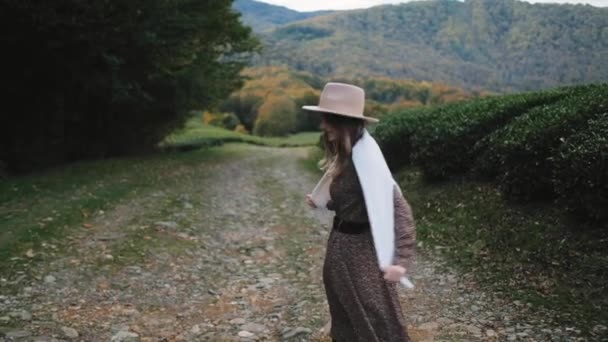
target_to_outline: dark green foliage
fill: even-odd
[[[234,113],[229,112],[227,113],[207,113],[205,116],[205,123],[211,125],[223,128],[230,130],[234,130],[240,124],[241,124],[238,118]]]
[[[172,1],[152,0],[82,2],[75,0],[52,0],[47,2],[6,0],[0,3],[1,40],[4,44],[0,63],[5,86],[3,92],[5,113],[0,122],[0,159],[13,171],[23,171],[58,163],[86,158],[96,158],[150,150],[171,130],[181,125],[188,116],[188,110],[208,108],[227,96],[242,83],[239,74],[246,56],[256,45],[249,29],[240,24],[238,14],[231,9],[232,0],[215,0],[211,1],[183,0]]]
[[[318,102],[319,96],[313,93],[309,93],[305,95],[295,99],[294,101],[296,106],[296,132],[303,132],[318,131],[320,126],[321,117],[319,113],[309,111],[302,109],[302,106],[314,104]]]
[[[384,116],[383,118],[374,128],[373,134],[377,140],[382,150],[388,165],[394,171],[402,167],[411,163],[411,155],[413,150],[412,141],[412,137],[423,122],[431,119],[437,115],[438,109],[443,107],[420,107]]]
[[[413,136],[415,149],[413,156],[414,163],[420,165],[427,177],[434,179],[442,179],[468,171],[480,150],[473,148],[479,140],[535,106],[553,102],[563,95],[558,91],[544,92],[482,98],[446,106],[438,107],[437,114],[431,119],[423,120],[416,130]]]
[[[556,191],[560,196],[562,202],[566,204],[569,210],[584,216],[597,220],[608,220],[608,106],[604,106],[602,115],[588,122],[588,129],[569,137],[553,157],[553,183]]]
[[[472,167],[472,171],[475,177],[488,180],[492,180],[499,176],[501,161],[501,155],[498,151],[499,147],[504,141],[504,134],[509,128],[503,127],[492,132],[476,142],[473,148],[473,153],[476,159]],[[578,86],[574,87],[569,87],[557,88],[547,92],[541,92],[537,93],[541,98],[544,93],[546,97],[556,100],[566,101],[573,96],[577,96],[585,93],[589,88],[585,86]],[[517,114],[522,116],[526,111]],[[525,96],[527,94],[521,94]]]
[[[408,165],[420,166],[427,180],[436,180],[459,174],[483,180],[497,180],[499,187],[509,198],[523,200],[554,200],[557,193],[567,208],[587,218],[601,221],[606,219],[605,209],[608,203],[607,138],[608,84],[558,88],[551,91],[483,98],[438,106],[417,108],[385,115],[373,133],[379,143],[392,170]]]
[[[571,135],[584,131],[587,127],[587,122],[605,111],[608,106],[608,85],[593,85],[574,88],[561,100],[552,104],[540,106],[516,118],[512,123],[497,131],[491,136],[486,155],[492,156],[490,161],[481,160],[482,163],[499,162],[494,168],[499,170],[499,180],[501,189],[510,197],[524,199],[545,199],[554,197],[552,181],[552,172],[553,166],[550,158],[555,152]]]
[[[252,131],[258,114],[258,110],[263,102],[263,98],[249,93],[242,94],[234,94],[221,104],[219,108],[221,112],[233,112],[248,131]]]
[[[275,35],[280,39],[288,39],[298,41],[312,40],[330,36],[333,33],[332,30],[310,26],[297,25],[291,25],[276,30]]]

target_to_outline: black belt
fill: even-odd
[[[333,229],[343,233],[350,234],[361,234],[365,232],[370,229],[369,222],[359,222],[345,221],[335,215],[333,223]]]

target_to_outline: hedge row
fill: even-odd
[[[473,148],[478,141],[490,133],[502,127],[516,117],[536,106],[554,102],[563,96],[561,90],[542,92],[483,98],[454,105],[442,107],[440,114],[429,120],[423,120],[422,124],[418,126],[412,138],[414,147],[413,162],[421,167],[427,177],[433,179],[443,179],[456,174],[461,174],[469,170],[475,159],[477,151]]]
[[[608,220],[608,107],[604,107],[604,113],[588,122],[588,129],[571,136],[560,148],[553,159],[553,183],[556,191],[568,210],[596,220]]]
[[[484,143],[487,147],[486,151],[477,162],[476,170],[496,170],[501,190],[510,197],[528,200],[549,199],[555,196],[552,174],[553,167],[552,156],[572,135],[586,130],[588,126],[588,121],[596,117],[608,108],[608,86],[592,85],[571,89],[563,99],[552,104],[540,106],[516,118],[512,123],[493,133]]]
[[[411,163],[412,145],[412,137],[423,121],[435,116],[440,112],[437,108],[442,108],[446,106],[434,107],[436,108],[426,107],[421,107],[410,109],[391,115],[386,115],[373,129],[373,134],[376,138],[382,150],[389,167],[394,170],[398,169]]]
[[[434,107],[417,108],[385,116],[373,132],[380,144],[392,169],[411,164],[420,166],[428,179],[438,179],[467,172],[473,177],[497,180],[501,189],[509,197],[526,200],[553,200],[558,194],[569,209],[599,220],[608,219],[608,214],[603,214],[602,209],[608,207],[608,185],[607,140],[608,84],[559,88],[550,91],[485,98]]]
[[[559,89],[554,91],[491,97],[453,103],[430,107],[419,107],[387,115],[382,120],[375,128],[374,134],[379,141],[390,168],[397,168],[411,164],[421,165],[427,178],[443,178],[455,173],[461,173],[467,170],[473,160],[472,148],[479,139],[503,125],[514,117],[537,105],[556,101],[564,91]]]
[[[512,125],[506,125],[477,141],[473,147],[474,153],[477,157],[473,165],[473,172],[476,177],[483,179],[494,179],[500,174],[501,156],[499,150],[501,146],[510,144],[509,140],[509,136],[517,135],[522,123],[532,124],[530,120],[541,119],[539,118],[534,118],[538,112],[544,110],[543,108],[550,107],[554,104],[558,108],[563,106],[564,103],[570,102],[575,98],[583,95],[590,90],[598,86],[592,85],[590,86],[583,86],[560,88],[552,91],[560,95],[559,103],[546,103],[545,106],[540,106],[530,113],[523,112],[517,120],[514,120]],[[543,130],[544,128],[541,124],[536,130]]]

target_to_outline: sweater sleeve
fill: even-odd
[[[394,264],[399,265],[409,270],[413,264],[415,257],[416,236],[415,223],[410,205],[408,203],[396,185],[394,186],[394,215],[395,237],[395,255]]]

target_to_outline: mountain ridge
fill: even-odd
[[[265,45],[264,54],[254,59],[255,65],[287,65],[295,70],[311,72],[326,77],[347,77],[384,76],[445,83],[469,89],[487,89],[501,92],[535,90],[563,85],[608,81],[608,70],[603,61],[608,57],[608,9],[586,5],[531,4],[516,0],[490,1],[486,0],[440,1],[434,0],[392,5],[385,5],[364,9],[332,12],[279,26],[261,35]]]
[[[286,7],[253,0],[236,0],[233,4],[233,8],[242,14],[242,22],[252,27],[255,32],[265,32],[274,29],[275,27],[297,21],[303,20],[333,12],[334,11],[322,11],[302,12],[290,9]]]

